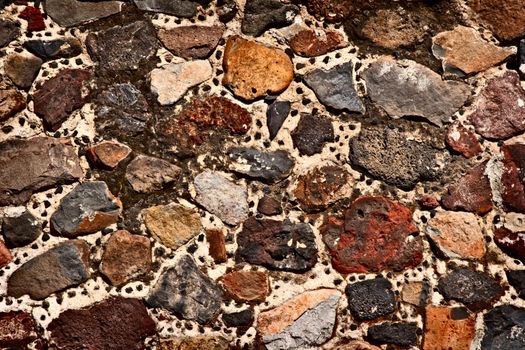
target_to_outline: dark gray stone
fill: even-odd
[[[400,322],[385,322],[383,323],[374,325],[368,328],[368,337],[371,342],[381,344],[392,344],[402,346],[417,346],[418,342],[417,331],[417,324],[413,322],[406,323]]]
[[[224,23],[226,23],[230,21],[234,18],[238,11],[237,5],[235,0],[218,0],[217,3],[217,13],[220,21]]]
[[[349,306],[351,312],[354,317],[359,320],[371,320],[383,316],[385,316],[395,311],[396,305],[395,295],[392,289],[391,283],[386,278],[378,278],[350,284],[346,287],[345,292],[348,298]]]
[[[293,23],[294,16],[298,14],[299,10],[298,6],[283,3],[279,0],[247,0],[244,10],[244,16],[241,29],[245,35],[259,36],[267,30],[271,28],[278,28],[287,26]]]
[[[267,125],[269,132],[270,140],[273,140],[276,136],[281,128],[281,127],[288,116],[290,111],[291,105],[290,101],[276,101],[268,106],[267,113]]]
[[[334,142],[334,132],[331,120],[325,116],[307,114],[303,114],[297,126],[293,131],[291,136],[293,141],[294,147],[298,149],[301,155],[306,155],[310,156],[321,152],[326,142]]]
[[[247,327],[251,326],[254,320],[254,314],[253,309],[247,309],[242,311],[233,313],[223,314],[222,317],[223,323],[228,327]]]
[[[525,309],[510,305],[503,305],[495,308],[484,315],[485,331],[484,337],[481,343],[481,349],[486,350],[510,350],[525,349]]]
[[[510,285],[516,289],[520,298],[525,299],[525,270],[507,270],[506,273],[507,279]]]
[[[20,23],[12,21],[6,19],[2,19],[0,22],[0,47],[6,46],[12,41],[19,37],[21,33],[20,28]]]
[[[232,161],[231,168],[238,173],[243,174],[249,177],[273,183],[280,181],[289,176],[295,164],[294,160],[290,156],[285,150],[279,150],[271,152],[265,152],[252,148],[240,147],[229,150],[229,156]]]
[[[180,0],[134,0],[135,3],[139,9],[147,11],[163,13],[185,18],[190,18],[196,15],[197,11],[197,6],[196,1]]]
[[[73,0],[45,0],[45,12],[56,22],[61,26],[66,27],[74,26],[99,19],[121,12],[121,2],[115,1],[88,2]]]
[[[2,219],[2,231],[6,245],[9,247],[20,247],[28,245],[37,239],[42,232],[41,224],[29,211],[24,211],[21,215],[13,217],[7,217]]]
[[[75,38],[63,38],[65,39],[45,40],[27,40],[23,45],[28,51],[45,60],[60,58],[69,58],[77,56],[82,52],[81,42]]]

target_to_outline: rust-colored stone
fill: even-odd
[[[221,230],[215,230],[206,230],[206,239],[208,243],[209,247],[209,253],[215,262],[216,263],[223,263],[227,261],[227,257],[225,245],[225,237]]]
[[[26,100],[20,92],[15,89],[4,89],[0,91],[0,122],[4,121],[10,118],[20,111],[24,109],[26,105]]]
[[[475,134],[460,124],[456,123],[449,126],[446,133],[445,137],[445,141],[450,148],[456,152],[461,154],[467,158],[471,158],[481,153],[482,151],[481,146]]]
[[[242,302],[261,302],[265,300],[269,293],[269,282],[267,273],[260,271],[236,271],[224,275],[224,279],[223,281],[224,287],[229,294],[235,299]]]
[[[498,247],[504,252],[510,256],[525,262],[525,232],[513,231],[505,227],[495,229],[494,235],[494,240]]]
[[[314,30],[306,29],[294,35],[289,42],[293,51],[297,54],[308,57],[313,57],[322,55],[341,48],[347,47],[348,43],[340,33],[333,31],[325,31],[319,35]]]
[[[131,153],[131,148],[123,144],[116,141],[104,141],[91,147],[87,151],[87,155],[90,160],[94,163],[98,165],[112,169],[114,168]]]
[[[429,210],[434,209],[440,206],[439,202],[434,196],[430,195],[423,195],[418,201],[419,206],[423,209],[425,210]]]
[[[470,315],[466,309],[459,308],[453,309],[444,307],[428,306],[425,311],[425,326],[423,350],[441,350],[445,349],[464,350],[469,350],[475,334],[475,315]]]
[[[213,26],[199,26],[193,25],[167,29],[160,29],[157,35],[166,48],[175,54],[188,60],[191,59],[198,58],[202,59],[208,57],[216,47],[224,32],[225,28],[223,25]]]
[[[32,317],[29,313],[21,311],[10,311],[12,312],[0,313],[0,348],[25,348],[25,346],[36,338],[36,324]]]
[[[497,0],[469,0],[468,5],[476,12],[483,23],[489,26],[497,37],[503,40],[511,40],[525,35],[525,5],[522,0],[507,0],[503,1]]]
[[[3,241],[0,240],[0,268],[7,266],[12,260],[12,256],[9,250],[6,246]]]
[[[46,28],[43,16],[39,8],[31,6],[26,6],[26,8],[20,13],[18,17],[23,19],[27,21],[27,31],[31,32],[34,31],[40,31]]]
[[[522,213],[525,213],[525,144],[513,144],[511,145],[506,145],[501,148],[501,152],[503,153],[503,170],[501,178],[502,189],[501,194],[504,209],[509,212],[514,211]]]

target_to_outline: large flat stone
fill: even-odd
[[[117,1],[112,1],[90,2],[74,0],[46,0],[45,5],[45,12],[56,22],[61,26],[66,27],[76,26],[81,24],[103,18],[120,12],[121,10],[122,3]]]

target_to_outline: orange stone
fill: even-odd
[[[458,308],[454,309],[443,307],[428,306],[426,309],[424,340],[423,350],[441,350],[445,349],[464,350],[469,350],[475,333],[475,315],[469,315],[465,309]]]
[[[257,271],[236,271],[224,275],[223,283],[226,290],[233,298],[239,301],[245,301],[249,302],[258,301],[256,302],[264,301],[269,293],[269,283],[267,274],[265,272]]]
[[[125,145],[115,141],[104,141],[100,143],[91,147],[87,151],[87,155],[92,162],[112,169],[114,168],[131,153],[131,148]]]
[[[9,250],[5,245],[3,241],[0,241],[0,268],[7,266],[12,260],[12,256]]]

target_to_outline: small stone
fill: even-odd
[[[245,188],[235,184],[216,172],[206,171],[197,175],[194,180],[194,184],[196,192],[195,200],[201,205],[228,225],[236,225],[245,220],[248,214],[247,192]]]
[[[22,247],[28,245],[36,240],[42,232],[42,225],[29,211],[25,210],[22,214],[12,217],[6,217],[2,219],[2,231],[6,244],[10,247]]]
[[[404,284],[401,294],[401,301],[411,304],[415,306],[420,306],[425,305],[429,294],[429,285],[424,282],[410,282]]]
[[[329,205],[337,201],[350,194],[352,190],[355,181],[349,172],[344,168],[331,164],[310,168],[307,172],[299,176],[295,187],[292,192],[300,205],[301,209],[307,212],[313,212],[325,209]]]
[[[488,26],[499,39],[507,41],[518,38],[525,35],[525,12],[522,0],[507,0],[503,3],[501,3],[497,0],[486,0],[482,1],[470,0],[466,2],[479,17],[482,23]]]
[[[145,210],[143,214],[144,220],[149,233],[156,239],[166,246],[174,250],[185,244],[191,239],[201,232],[202,226],[199,214],[194,210],[175,203],[166,205],[162,205],[151,207]]]
[[[226,23],[232,20],[236,15],[238,11],[237,4],[235,0],[218,0],[217,3],[216,11],[220,21],[224,23]]]
[[[463,259],[481,259],[485,254],[485,241],[482,233],[482,229],[477,220],[477,216],[471,213],[445,211],[447,212],[439,212],[427,223],[426,231],[431,239],[437,246],[442,255],[450,259],[456,258]]]
[[[177,337],[173,339],[169,340],[162,340],[160,343],[160,350],[230,350],[231,348],[228,340],[220,336],[192,336],[190,337]]]
[[[461,154],[467,158],[471,158],[481,153],[482,149],[480,144],[475,134],[466,128],[462,125],[458,123],[454,123],[447,128],[447,132],[445,137],[445,141],[448,146],[453,150]]]
[[[276,137],[284,122],[288,116],[290,111],[291,105],[290,101],[276,101],[268,106],[266,117],[267,115],[267,127],[269,132],[270,140],[272,140]]]
[[[385,316],[395,311],[396,307],[396,301],[394,292],[393,292],[391,283],[386,278],[378,278],[350,284],[346,287],[345,292],[348,298],[349,308],[353,316],[359,321],[370,320],[383,316]]]
[[[119,230],[112,234],[108,240],[104,245],[104,250],[99,268],[101,273],[105,275],[114,286],[118,286],[128,282],[131,280],[144,275],[150,271],[152,263],[151,244],[148,238],[141,236],[132,234],[124,230]]]
[[[91,162],[100,166],[108,168],[113,169],[131,153],[131,148],[123,144],[116,141],[103,141],[87,149],[87,155]]]
[[[62,70],[55,76],[47,81],[33,93],[34,106],[34,110],[37,115],[43,119],[44,125],[47,129],[53,131],[57,130],[73,111],[82,107],[85,102],[85,98],[82,93],[82,89],[86,84],[84,83],[93,77],[89,71],[82,69],[68,69]]]
[[[233,313],[223,314],[222,317],[223,323],[228,327],[248,327],[253,324],[254,318],[254,313],[252,309],[247,309],[242,311]]]
[[[259,314],[257,325],[259,334],[262,336],[262,340],[268,350],[287,349],[305,349],[319,346],[331,338],[336,319],[336,312],[339,300],[341,295],[339,291],[332,289],[320,289],[317,290],[305,292],[277,307]]]
[[[481,348],[485,349],[510,350],[521,349],[525,348],[525,327],[522,321],[525,317],[525,309],[512,305],[504,304],[491,310],[483,316],[485,325],[485,329],[484,336],[481,342]]]
[[[78,240],[68,240],[31,259],[19,267],[8,279],[7,294],[12,297],[18,298],[27,293],[33,299],[39,300],[45,298],[54,293],[79,284],[84,282],[89,279],[90,275],[89,270],[89,247],[84,241]]]
[[[500,193],[504,210],[508,212],[516,212],[525,213],[525,144],[514,144],[510,145],[505,145],[501,148],[501,152],[503,155],[503,167],[501,177],[501,193]]]
[[[468,116],[468,120],[474,125],[476,132],[487,139],[496,140],[503,140],[521,134],[525,131],[525,90],[521,87],[519,76],[515,71],[506,71],[503,75],[489,80],[475,99],[473,103],[473,108],[474,112]]]
[[[308,11],[318,19],[323,19],[328,22],[331,23],[339,22],[349,16],[352,10],[353,3],[345,0],[308,0],[306,4]]]
[[[475,73],[483,71],[500,63],[515,53],[515,50],[510,48],[502,48],[483,39],[476,29],[459,25],[450,31],[442,32],[432,38],[432,51],[435,57],[442,60],[443,70],[450,73],[459,75]]]
[[[463,308],[457,308],[453,309],[445,307],[428,306],[425,310],[425,324],[423,350],[448,349],[470,349],[475,333],[475,315],[469,314],[467,310]]]
[[[439,280],[438,285],[439,292],[444,296],[445,300],[455,300],[461,302],[474,309],[489,305],[504,293],[499,283],[484,272],[477,271],[464,268],[458,268]]]
[[[525,39],[522,39],[520,42],[518,56],[519,69],[521,77],[524,78],[525,76]]]
[[[43,16],[39,8],[31,6],[26,6],[24,10],[20,13],[18,17],[27,21],[27,30],[28,32],[45,30],[46,27]],[[46,13],[47,11],[47,5],[46,7]]]
[[[342,340],[337,343],[336,343],[332,349],[333,350],[381,350],[381,348],[372,345],[366,342],[358,340],[352,340],[350,341],[346,340]]]
[[[348,62],[334,67],[328,70],[321,69],[317,69],[307,74],[304,78],[305,82],[315,93],[321,103],[328,107],[338,111],[346,111],[351,112],[364,113],[365,108],[355,89],[353,74],[353,66],[352,62]]]
[[[510,285],[515,289],[518,294],[520,298],[525,299],[525,270],[507,270],[505,271],[506,273],[507,279]]]
[[[283,211],[280,201],[272,197],[268,196],[263,196],[259,201],[257,207],[257,211],[265,215],[271,216],[274,215],[278,215],[282,213]]]
[[[175,55],[183,58],[187,60],[194,59],[204,59],[210,56],[217,46],[225,30],[224,25],[208,26],[201,26],[194,25],[190,26],[177,27],[172,29],[159,29],[158,36],[164,46]]]
[[[153,319],[149,316],[146,308],[141,300],[118,297],[113,297],[83,309],[70,309],[63,312],[48,325],[47,329],[50,333],[51,340],[59,349],[113,349],[117,347],[124,349],[144,349],[144,338],[156,335],[156,325]]]
[[[160,190],[177,179],[181,172],[181,168],[169,162],[159,158],[143,155],[139,155],[128,164],[125,177],[128,182],[135,191],[142,193],[146,193]]]
[[[436,208],[440,206],[439,202],[434,196],[430,195],[423,195],[418,201],[419,206],[423,209],[426,210],[431,210]]]
[[[288,177],[292,171],[295,164],[289,153],[283,150],[279,150],[271,152],[262,151],[255,148],[239,147],[231,149],[227,154],[232,161],[229,169],[252,178],[272,183],[278,182]]]
[[[334,141],[334,129],[331,120],[325,116],[309,114],[302,114],[298,124],[291,134],[294,147],[298,149],[300,154],[303,155],[311,156],[318,153],[321,153],[324,147],[325,143]]]
[[[18,90],[14,89],[4,89],[0,91],[0,122],[7,120],[15,115],[26,107],[26,99]]]
[[[525,232],[521,231],[513,231],[504,227],[496,228],[494,234],[494,240],[497,246],[506,254],[510,256],[525,262]]]
[[[71,238],[86,234],[94,233],[108,226],[117,222],[118,217],[122,210],[122,205],[119,199],[113,196],[110,192],[105,182],[101,181],[94,181],[80,184],[62,199],[58,208],[52,215],[50,221],[52,232],[58,235]]]
[[[315,241],[315,237],[310,226],[304,223],[294,224],[287,219],[283,221],[269,220],[258,220],[251,216],[244,222],[242,231],[237,236],[237,240],[238,248],[236,257],[237,261],[245,261],[252,264],[261,265],[273,269],[294,272],[303,272],[311,269],[317,261],[317,247]]]
[[[399,203],[383,197],[363,196],[354,201],[350,207],[345,211],[344,220],[340,220],[334,217],[329,217],[325,223],[320,229],[324,242],[327,246],[332,257],[331,261],[334,268],[342,274],[380,272],[386,270],[400,271],[417,266],[423,259],[423,245],[422,238],[418,234],[418,230],[412,220],[412,214],[411,210]]]
[[[74,0],[46,0],[45,5],[45,10],[48,15],[62,27],[71,27],[104,18],[118,13],[121,11],[122,3],[117,1],[90,2]]]
[[[23,45],[26,49],[43,60],[47,60],[61,58],[69,58],[77,56],[82,53],[82,45],[79,39],[71,37],[52,40],[29,40],[24,42]]]
[[[296,54],[308,57],[314,57],[323,55],[338,49],[344,48],[348,46],[348,43],[341,34],[335,31],[324,31],[319,35],[316,31],[309,29],[304,29],[296,34],[289,40],[290,46]]]
[[[244,16],[241,28],[243,34],[255,36],[260,36],[267,30],[271,28],[280,28],[292,24],[295,17],[299,12],[299,8],[297,6],[283,3],[278,0],[247,0],[244,9]]]
[[[383,323],[374,325],[368,328],[367,336],[372,342],[382,344],[392,344],[405,347],[410,346],[418,346],[418,339],[417,332],[418,328],[416,322],[385,322]]]
[[[134,0],[135,5],[142,10],[154,12],[158,12],[185,18],[190,18],[197,14],[197,6],[196,1],[190,0]]]
[[[7,46],[11,42],[20,36],[21,33],[20,28],[20,23],[13,21],[5,19],[0,19],[0,48]]]
[[[19,311],[12,311],[0,313],[0,348],[24,348],[36,338],[37,334],[36,324],[30,313]]]
[[[457,182],[447,187],[446,191],[442,196],[441,200],[444,208],[451,210],[461,210],[475,213],[481,215],[488,213],[492,208],[492,192],[489,179],[486,173],[487,162],[484,162],[471,169],[468,173],[457,180]]]
[[[222,83],[231,89],[234,94],[239,97],[246,100],[251,100],[271,94],[278,94],[285,90],[290,84],[294,77],[293,63],[285,52],[278,49],[264,46],[254,41],[246,40],[238,36],[233,36],[228,39],[224,53],[223,66],[225,73]]]
[[[223,284],[226,292],[239,302],[263,302],[269,294],[270,290],[269,282],[267,273],[260,271],[234,271],[223,276]]]
[[[173,64],[169,64],[153,70],[150,74],[151,84],[151,91],[157,95],[157,101],[162,105],[169,105],[176,102],[191,88],[211,78],[212,76],[212,67],[208,60],[196,60],[187,62]]]
[[[14,52],[6,58],[4,65],[4,72],[17,87],[25,89],[31,87],[32,84],[38,73],[43,62],[40,58],[28,53],[22,54]]]
[[[220,230],[216,230],[212,229],[213,230],[206,230],[206,239],[208,243],[209,247],[209,254],[213,259],[216,264],[223,263],[227,261],[227,254],[225,244],[225,236]]]
[[[213,319],[220,311],[221,304],[223,297],[223,293],[220,287],[210,278],[200,271],[192,258],[188,255],[184,255],[177,262],[175,266],[170,268],[163,272],[160,278],[147,299],[147,304],[151,307],[157,308],[162,307],[172,312],[177,316],[189,320],[193,320],[203,324],[207,323]]]
[[[465,83],[454,81],[442,80],[441,76],[428,68],[412,61],[399,61],[389,58],[381,58],[374,62],[364,71],[363,75],[367,85],[368,94],[372,100],[386,111],[390,117],[396,119],[406,116],[419,116],[438,126],[450,120],[452,116],[466,101],[470,93],[470,89]],[[406,103],[408,95],[410,103]]]
[[[13,257],[9,250],[1,240],[0,241],[0,268],[2,268],[8,265],[13,259]]]
[[[0,143],[0,188],[0,205],[18,205],[26,203],[30,198],[33,192],[59,185],[72,183],[84,175],[80,165],[78,156],[75,149],[68,140],[48,137],[35,137],[28,139],[13,139]]]

